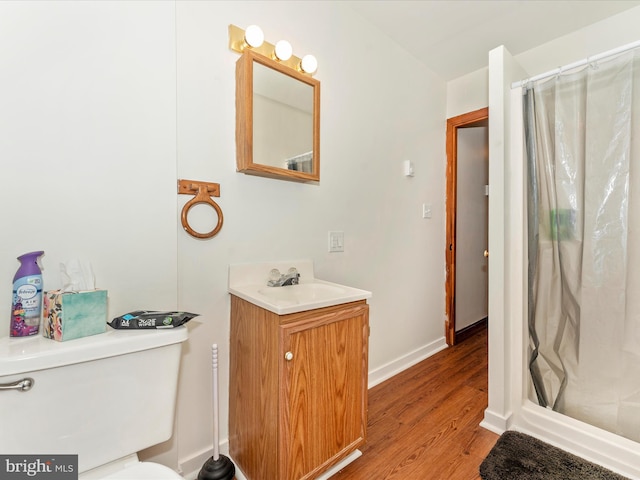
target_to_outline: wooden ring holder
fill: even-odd
[[[217,234],[222,227],[223,221],[223,214],[221,209],[217,203],[213,200],[212,196],[216,197],[220,197],[220,187],[218,183],[212,183],[187,180],[178,180],[178,194],[187,194],[195,196],[185,204],[181,213],[181,222],[184,229],[193,237],[203,239],[211,238]],[[218,221],[214,229],[206,233],[201,233],[197,232],[189,225],[187,217],[190,209],[197,204],[207,204],[213,207],[217,214]]]

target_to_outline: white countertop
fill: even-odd
[[[372,293],[368,291],[322,280],[316,279],[313,272],[313,263],[308,260],[230,265],[229,270],[229,281],[228,292],[274,313],[281,315],[300,312],[372,298]],[[272,287],[266,286],[271,268],[277,268],[284,273],[291,267],[295,267],[300,274],[299,284],[279,287]]]

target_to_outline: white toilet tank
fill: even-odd
[[[9,454],[77,454],[79,472],[95,468],[169,439],[172,434],[182,342],[188,338],[186,327],[154,330],[114,330],[109,327],[106,333],[60,343],[38,336],[27,338],[0,338],[0,384],[5,385],[27,378],[33,379],[33,387],[27,391],[0,389],[0,453]]]

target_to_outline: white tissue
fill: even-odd
[[[82,261],[78,259],[72,259],[65,263],[60,263],[61,278],[63,287],[62,288],[62,292],[75,292],[91,290],[95,290],[95,279],[91,264],[86,261]]]

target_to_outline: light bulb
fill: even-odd
[[[260,27],[256,25],[250,25],[245,31],[245,36],[244,34],[245,41],[248,45],[254,48],[258,48],[263,44],[264,40],[264,34]]]
[[[274,52],[277,59],[282,61],[286,61],[290,59],[292,55],[292,46],[287,40],[281,40],[276,43]]]
[[[300,64],[300,68],[306,73],[312,74],[317,70],[318,64],[316,58],[312,55],[305,55],[302,59]]]

